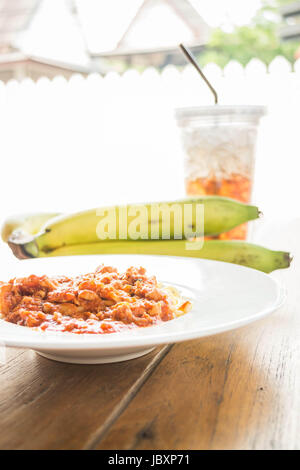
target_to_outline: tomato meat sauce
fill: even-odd
[[[180,297],[158,285],[156,278],[147,276],[144,268],[131,267],[124,273],[120,273],[113,267],[101,265],[94,272],[74,277],[58,276],[53,277],[32,275],[22,278],[15,278],[6,283],[0,283],[0,310],[2,318],[7,321],[15,324],[45,331],[67,332],[79,334],[102,334],[126,330],[138,327],[146,327],[168,321],[180,314],[186,313],[191,307],[190,302],[179,301]]]

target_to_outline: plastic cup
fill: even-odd
[[[212,106],[190,107],[176,109],[175,116],[181,132],[185,161],[185,184],[187,196],[216,195],[232,198],[247,203],[251,202],[258,125],[261,117],[266,114],[265,106],[243,105],[216,105]],[[217,237],[221,239],[237,239],[244,240],[247,236],[247,228],[245,224]]]

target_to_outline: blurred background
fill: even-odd
[[[236,60],[245,67],[253,57],[259,59],[268,66],[276,56],[282,56],[292,64],[300,57],[300,3],[287,0],[84,0],[0,0],[0,42],[1,60],[0,79],[5,82],[13,78],[20,79],[29,77],[35,80],[44,76],[51,78],[59,74],[68,78],[74,73],[88,74],[94,72],[105,74],[110,71],[124,72],[129,69],[142,71],[149,66],[162,69],[168,65],[184,66],[185,61],[177,46],[181,42],[187,44],[197,56],[201,65],[214,63],[223,68],[232,60]]]
[[[0,0],[0,114],[2,173],[0,189],[1,199],[0,220],[13,213],[44,211],[72,211],[114,203],[178,198],[184,195],[183,155],[173,110],[179,106],[213,104],[213,99],[200,77],[180,52],[178,44],[183,43],[191,49],[218,92],[221,104],[262,104],[268,106],[268,114],[261,122],[258,144],[253,197],[268,218],[289,218],[299,214],[300,184],[299,126],[300,118],[300,2],[278,0]]]

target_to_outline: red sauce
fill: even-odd
[[[145,327],[167,321],[174,318],[175,308],[169,295],[163,289],[159,288],[155,277],[148,277],[144,268],[137,268],[131,267],[124,273],[120,273],[114,268],[102,265],[97,268],[95,272],[71,278],[64,276],[49,277],[32,275],[24,278],[15,278],[6,283],[0,283],[0,310],[3,318],[9,322],[43,331],[55,331],[77,333],[102,334],[126,330],[138,327]]]

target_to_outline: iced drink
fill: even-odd
[[[260,119],[267,110],[261,106],[227,106],[217,105],[188,108],[181,108],[176,110],[176,117],[178,125],[181,129],[183,146],[185,157],[185,180],[186,192],[188,196],[212,195],[226,196],[247,203],[251,201],[252,187],[258,124]],[[226,233],[219,235],[219,239],[245,239],[247,235],[247,228],[245,224]]]

